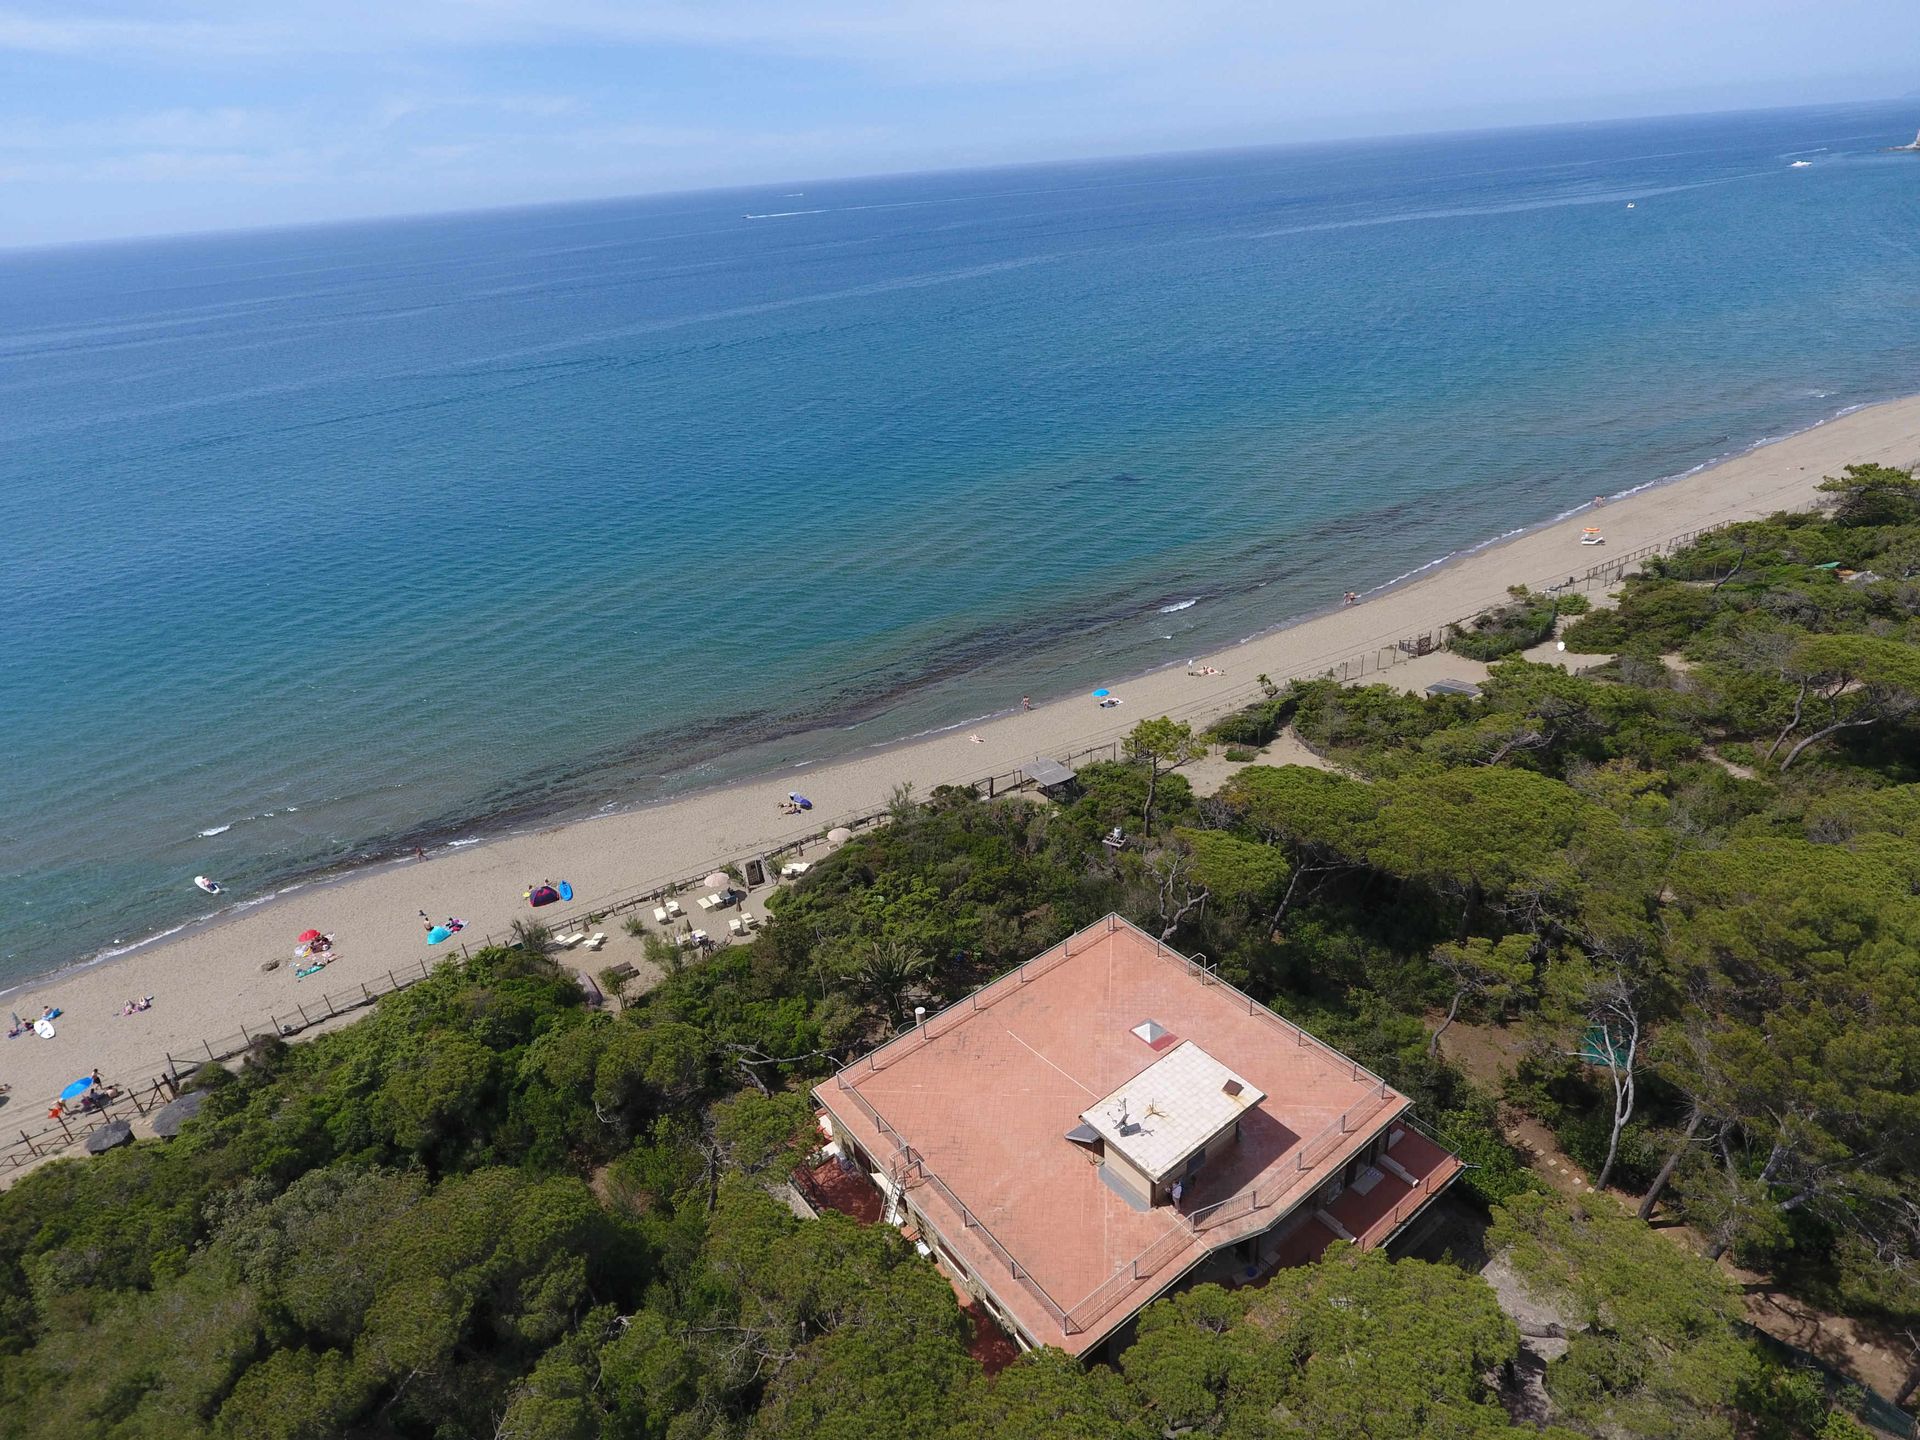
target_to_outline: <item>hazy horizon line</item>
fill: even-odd
[[[1103,161],[1121,163],[1185,156],[1225,155],[1397,140],[1437,141],[1448,138],[1730,116],[1866,108],[1916,99],[1913,93],[1777,106],[1740,106],[1658,111],[1587,118],[1427,129],[1364,129],[1306,139],[1170,146],[1120,154],[1108,152],[1067,153],[988,164],[931,165],[924,168],[856,170],[845,173],[777,177],[717,185],[679,185],[559,199],[516,200],[441,209],[376,211],[321,220],[295,220],[246,225],[135,232],[62,240],[20,243],[0,242],[0,258],[149,243],[325,230],[386,223],[404,223],[620,203],[628,201],[740,193],[777,185],[841,184],[927,176],[981,174]]]

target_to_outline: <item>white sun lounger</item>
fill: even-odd
[[[791,878],[803,875],[811,868],[811,862],[797,861],[783,865],[780,873],[783,877]]]
[[[760,923],[758,918],[750,912],[742,911],[739,917],[740,922],[745,930],[751,930],[757,927]]]
[[[664,902],[664,907],[667,911],[669,915],[677,917],[683,914],[682,908],[677,900],[670,898]]]
[[[652,913],[657,923],[666,924],[671,917],[669,913],[664,906],[656,906]]]
[[[570,948],[585,938],[583,933],[572,933],[552,937],[552,943],[563,948]]]
[[[603,946],[607,938],[605,932],[595,932],[585,943],[585,948],[596,951]]]
[[[744,919],[740,917],[729,918],[728,927],[731,934],[738,936],[745,935],[748,931],[748,927]]]

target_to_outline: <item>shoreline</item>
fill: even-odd
[[[537,917],[520,899],[526,884],[548,877],[571,880],[579,899],[564,912],[575,918],[613,897],[643,891],[716,864],[816,835],[841,817],[882,808],[896,783],[910,782],[918,792],[1013,769],[1028,759],[1111,743],[1142,718],[1211,719],[1260,693],[1253,676],[1314,673],[1500,601],[1510,583],[1544,586],[1607,558],[1681,533],[1804,503],[1821,477],[1862,459],[1905,465],[1920,457],[1920,395],[1850,408],[1783,438],[1763,441],[1675,476],[1624,487],[1599,510],[1609,543],[1599,554],[1573,546],[1578,532],[1556,532],[1593,508],[1585,505],[1437,558],[1365,593],[1361,603],[1294,616],[1194,659],[1224,673],[1191,677],[1176,660],[1109,683],[1124,705],[1102,712],[1079,694],[1021,709],[1017,695],[979,715],[826,759],[806,760],[672,796],[435,848],[424,861],[392,855],[306,878],[172,930],[25,980],[7,990],[4,1002],[30,1016],[47,1002],[66,1010],[54,1042],[27,1037],[6,1051],[5,1076],[24,1098],[98,1065],[112,1078],[159,1068],[166,1054],[265,1017],[301,995],[287,965],[262,973],[265,959],[290,960],[293,937],[309,925],[337,934],[337,958],[317,988],[333,989],[436,954],[421,943],[417,910],[463,916],[473,937],[504,933],[515,919]],[[588,973],[640,956],[640,943],[614,928],[603,951],[568,957]],[[777,801],[797,785],[816,802],[803,824],[778,812]],[[125,998],[155,994],[151,1011],[121,1017]],[[762,889],[747,904],[758,912]]]
[[[572,806],[515,818],[488,834],[489,818],[441,828],[444,834],[472,830],[483,833],[432,843],[426,858],[442,858],[472,847],[502,843],[566,827],[667,806],[819,766],[828,767],[883,754],[1019,714],[1019,704],[1012,704],[838,753],[807,758],[644,798],[609,802],[588,813],[568,813]],[[57,963],[51,968],[0,987],[0,1004],[29,989],[114,963],[154,946],[189,939],[301,891],[324,889],[391,865],[414,862],[404,851],[416,832],[402,832],[391,840],[397,851],[348,861],[336,867],[297,873],[268,892],[180,922],[132,941],[114,942],[87,956]],[[1678,472],[1633,484],[1600,497],[1608,506],[1677,485],[1773,445],[1804,436],[1859,414],[1920,396],[1854,403],[1796,430],[1729,449]],[[1364,604],[1596,508],[1591,500],[1432,558],[1358,593]],[[1324,606],[1280,619],[1237,639],[1223,650],[1197,651],[1196,658],[1209,662],[1236,649],[1320,620],[1346,607]],[[748,742],[748,746],[799,744],[860,726],[887,713],[884,709],[846,725],[816,725]],[[1124,686],[1177,668],[1188,662],[1169,660],[1125,673],[1104,683]],[[738,748],[683,765],[680,774],[738,753]],[[1052,695],[1039,702],[1042,706],[1065,702],[1071,695]],[[888,707],[917,688],[909,687],[887,698]],[[1161,610],[1185,610],[1198,601],[1190,599]],[[1226,598],[1251,592],[1226,591],[1206,598]]]

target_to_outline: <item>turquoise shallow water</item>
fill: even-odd
[[[1392,578],[1443,553],[1876,399],[1920,389],[1920,157],[1876,153],[1913,130],[1911,109],[1855,107],[828,183],[398,222],[0,255],[0,735],[0,982],[141,937],[206,912],[191,875],[215,873],[244,899],[321,868],[557,813],[582,813],[903,735],[1178,658]]]

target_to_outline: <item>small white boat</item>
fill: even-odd
[[[223,887],[217,882],[204,875],[194,876],[194,884],[208,894],[217,894],[222,893]]]
[[[1635,202],[1627,202],[1626,207],[1627,209],[1631,209],[1635,208]]]
[[[1790,168],[1810,168],[1813,162],[1806,160],[1796,160],[1791,163]]]

